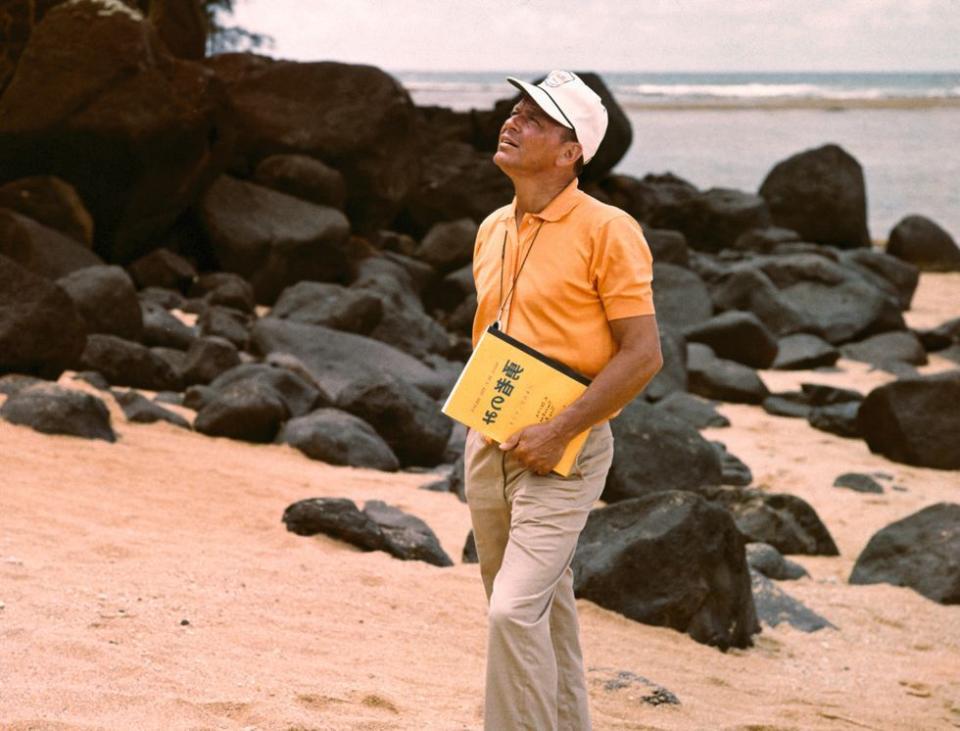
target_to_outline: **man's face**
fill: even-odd
[[[569,143],[569,131],[547,115],[534,103],[525,95],[514,107],[510,115],[501,127],[497,149],[492,160],[506,173],[535,173],[554,169],[565,145]]]

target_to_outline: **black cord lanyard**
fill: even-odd
[[[503,296],[503,281],[506,247],[508,231],[505,227],[501,251],[501,263],[498,300],[499,300],[499,307],[496,320],[493,326],[497,329],[501,329],[501,319],[505,308],[512,295],[515,288],[521,272],[531,252],[541,228],[545,222],[542,219],[536,230],[528,248],[513,279],[512,285],[505,298]],[[518,231],[518,246],[519,244],[519,229]]]

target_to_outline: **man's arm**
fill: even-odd
[[[526,467],[539,474],[546,474],[558,463],[566,446],[573,437],[625,406],[638,394],[661,368],[662,362],[658,329],[654,314],[615,319],[608,322],[619,350],[579,398],[547,423],[524,427],[500,445],[501,450],[511,450]]]

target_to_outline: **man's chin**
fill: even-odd
[[[494,164],[506,173],[514,167],[511,163],[509,154],[502,150],[497,150],[491,158]]]

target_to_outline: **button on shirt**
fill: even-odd
[[[652,256],[639,224],[626,212],[603,203],[580,190],[575,179],[539,213],[525,214],[518,227],[516,220],[516,200],[492,213],[480,226],[474,248],[473,271],[479,301],[472,332],[474,348],[485,329],[496,320],[501,297],[509,300],[500,324],[506,333],[593,379],[618,351],[608,321],[620,318],[653,314],[652,279]],[[511,296],[507,297],[519,269],[520,273]]]

